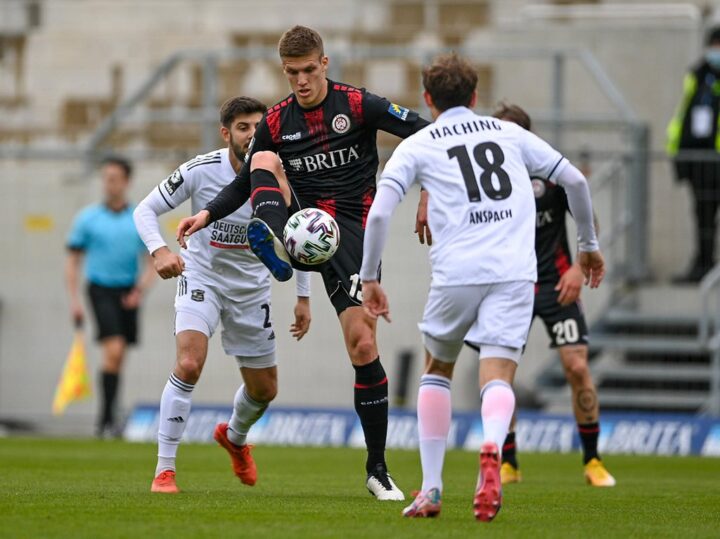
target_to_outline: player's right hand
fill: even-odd
[[[159,276],[164,279],[174,278],[182,274],[185,266],[184,261],[181,256],[171,251],[166,247],[161,247],[152,253],[154,267]]]
[[[587,252],[579,252],[577,259],[577,261],[585,276],[585,285],[589,284],[590,288],[597,288],[603,280],[605,273],[605,266],[604,259],[600,251]]]
[[[363,297],[363,307],[367,315],[375,320],[381,315],[387,322],[391,322],[388,299],[381,286],[378,281],[363,281],[363,287],[362,291]]]
[[[209,212],[206,210],[202,210],[193,216],[182,219],[178,225],[176,233],[176,238],[180,246],[186,249],[187,245],[185,239],[197,231],[207,226],[209,222],[210,216]]]
[[[427,245],[432,246],[432,235],[429,226],[427,216],[428,192],[422,189],[420,196],[416,217],[415,231],[418,235],[419,240],[421,244],[425,244],[425,239],[427,239]]]
[[[84,320],[84,310],[81,303],[77,302],[72,302],[71,307],[71,316],[73,323],[76,328],[82,327]]]

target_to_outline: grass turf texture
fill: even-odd
[[[591,488],[584,484],[579,455],[520,455],[524,482],[505,487],[503,509],[491,524],[476,522],[472,516],[471,501],[476,478],[477,456],[471,452],[451,451],[446,458],[443,511],[439,519],[402,519],[399,514],[407,502],[377,502],[364,490],[364,451],[346,449],[257,447],[254,451],[259,471],[258,484],[252,488],[242,485],[231,473],[228,455],[217,446],[185,445],[180,448],[178,484],[184,492],[178,495],[150,494],[149,489],[155,465],[155,446],[82,440],[0,439],[0,537],[57,537],[80,538],[123,537],[160,539],[185,537],[310,538],[399,538],[491,536],[495,538],[514,537],[720,537],[720,459],[608,456],[606,463],[619,482],[614,489]],[[394,450],[389,455],[390,470],[407,495],[421,484],[418,453]]]

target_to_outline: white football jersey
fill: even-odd
[[[537,273],[534,241],[536,207],[530,176],[539,176],[553,182],[569,161],[543,140],[514,123],[476,114],[466,107],[455,107],[442,113],[435,122],[401,142],[384,168],[379,184],[393,187],[402,197],[416,180],[429,193],[428,220],[434,241],[430,251],[433,286],[495,283],[521,280],[536,281]]]
[[[250,200],[232,214],[193,234],[188,240],[188,248],[180,251],[187,269],[200,274],[212,282],[222,283],[222,289],[233,296],[246,294],[251,291],[270,288],[270,272],[249,249],[246,231],[252,212]],[[227,147],[197,157],[183,164],[158,186],[157,190],[171,210],[191,198],[192,215],[201,210],[228,184],[235,178],[236,174],[230,162]]]

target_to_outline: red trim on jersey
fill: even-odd
[[[578,425],[578,430],[580,433],[587,434],[591,434],[598,433],[600,429],[599,430],[599,426],[597,427],[590,428],[586,428],[579,426]]]
[[[258,187],[252,191],[250,199],[252,204],[254,200],[255,195],[263,191],[269,191],[278,192],[282,194],[282,190],[280,188],[263,186],[262,187]]]
[[[336,201],[333,199],[318,199],[316,203],[316,207],[328,213],[334,218],[336,217]]]
[[[240,249],[245,250],[249,249],[249,246],[244,244],[237,244],[233,245],[229,244],[224,244],[213,241],[209,241],[210,246],[222,249]]]
[[[561,276],[570,269],[571,263],[567,255],[564,251],[560,245],[558,245],[555,251],[555,266],[558,273]]]
[[[362,124],[364,120],[363,117],[363,113],[362,92],[356,88],[338,84],[334,84],[332,88],[336,91],[341,91],[346,93],[351,114],[353,119],[356,124]]]
[[[348,92],[347,95],[348,101],[353,119],[357,124],[363,124],[363,107],[362,94],[359,92]]]
[[[538,294],[539,290],[540,287],[538,283],[534,283],[534,294]]]
[[[293,96],[289,96],[288,98],[277,104],[267,109],[266,121],[270,131],[273,143],[277,145],[280,144],[281,140],[280,116],[279,111],[283,108],[287,107],[293,100]]]
[[[281,140],[280,127],[280,118],[279,105],[276,105],[277,109],[274,107],[272,111],[267,114],[266,118],[266,122],[268,126],[271,136],[272,140],[274,144],[279,145]]]
[[[385,378],[379,382],[375,384],[360,384],[356,383],[354,384],[354,388],[359,389],[367,389],[387,384],[388,380],[386,376]]]
[[[374,199],[374,194],[372,191],[368,191],[363,195],[362,206],[362,227],[363,231],[366,228],[367,218],[372,204]]]
[[[314,140],[315,143],[322,146],[323,151],[327,152],[331,150],[328,143],[328,134],[324,119],[324,112],[323,108],[317,108],[319,109],[304,112],[304,116],[309,133]]]

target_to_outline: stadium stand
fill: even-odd
[[[419,70],[432,51],[455,47],[474,53],[480,76],[480,107],[486,109],[502,98],[523,104],[537,120],[538,130],[574,160],[588,155],[594,192],[614,269],[607,291],[585,294],[586,305],[593,325],[594,368],[604,408],[709,411],[720,389],[717,372],[720,360],[710,353],[711,336],[720,326],[705,314],[700,290],[657,285],[684,267],[692,246],[686,195],[673,185],[667,160],[661,152],[664,127],[679,96],[682,73],[698,52],[703,30],[713,13],[703,15],[700,2],[688,2],[639,21],[637,14],[646,4],[633,1],[613,12],[604,1],[569,2],[424,0],[352,1],[308,0],[299,16],[285,1],[267,0],[262,6],[278,16],[260,18],[252,1],[234,2],[239,17],[227,17],[227,2],[206,0],[201,17],[188,17],[198,2],[179,0],[169,13],[160,1],[129,0],[132,7],[142,7],[146,23],[138,24],[131,8],[89,0],[7,0],[0,5],[0,166],[7,195],[0,203],[1,250],[17,254],[4,262],[3,278],[18,284],[2,291],[7,314],[0,330],[0,415],[31,419],[55,429],[48,419],[52,391],[71,332],[57,270],[71,213],[94,196],[91,164],[105,149],[121,150],[138,160],[136,194],[145,193],[184,159],[219,144],[211,111],[229,96],[247,92],[269,102],[289,93],[273,50],[281,31],[294,22],[313,24],[326,35],[333,78],[368,87],[402,104],[421,108]],[[406,207],[393,237],[395,248],[385,264],[413,287],[398,287],[396,305],[405,315],[380,337],[386,355],[419,347],[415,323],[427,282],[427,270],[416,262],[426,255],[410,234],[413,210]],[[166,375],[172,336],[167,329],[171,284],[164,284],[151,294],[144,330],[166,336],[143,345],[131,360],[125,392],[128,403],[153,396]],[[547,352],[544,330],[536,323],[518,384],[550,411],[567,411],[570,402],[554,357]],[[315,332],[299,348],[279,334],[280,348],[297,357],[285,364],[287,380],[308,381],[314,360],[340,364],[341,344]],[[327,381],[346,372],[339,366],[324,370],[326,393],[308,397],[287,383],[279,403],[345,405],[345,392]],[[208,374],[197,398],[210,403],[229,390],[220,364]],[[315,330],[334,323],[320,297],[315,304]],[[471,383],[457,392],[457,406],[472,409],[477,401]],[[23,226],[29,214],[50,216],[52,225],[41,232]],[[290,296],[278,289],[276,325],[284,327],[287,316],[280,311]],[[90,405],[79,405],[77,426],[91,413]],[[397,141],[383,135],[379,138],[386,155]],[[22,387],[34,387],[47,398],[32,398]],[[44,339],[37,339],[32,327],[45,327]],[[327,350],[328,357],[315,358],[316,349]],[[718,294],[708,282],[702,293]],[[471,372],[475,365],[465,359],[463,368]],[[633,20],[634,32],[627,32],[626,20]],[[7,358],[24,358],[22,366]],[[661,65],[646,59],[663,57]]]

